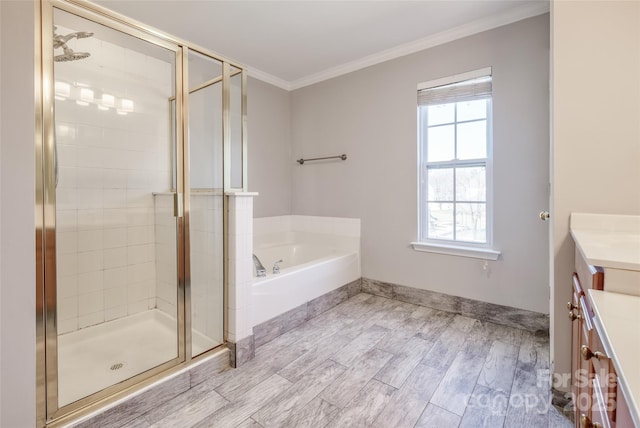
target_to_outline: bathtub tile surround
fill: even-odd
[[[314,299],[307,303],[307,319],[313,318],[331,308],[345,301],[354,294],[350,295],[350,287],[352,293],[359,287],[361,287],[361,280],[356,280],[339,288]]]
[[[550,405],[549,385],[539,377],[549,369],[549,336],[541,335],[369,294],[361,293],[306,321],[278,337],[256,348],[256,358],[243,366],[211,376],[197,387],[201,394],[196,395],[193,390],[184,392],[166,404],[129,422],[127,427],[178,426],[182,428],[278,426],[282,427],[395,426],[479,427],[484,426],[569,428],[571,424]],[[449,343],[446,331],[450,328],[459,331],[459,340],[445,364],[437,365],[439,344]],[[403,338],[403,345],[394,348],[385,346],[392,337]],[[496,361],[500,361],[500,376],[496,376]]]
[[[270,341],[299,326],[310,319],[334,307],[359,293],[361,289],[361,280],[358,279],[325,294],[299,306],[258,325],[254,326],[255,345],[258,347]]]
[[[260,244],[267,242],[275,235],[294,231],[312,233],[343,236],[347,237],[356,238],[360,238],[360,220],[353,218],[345,218],[295,215],[280,216],[257,218],[254,219],[254,233],[258,239],[257,243]]]
[[[303,323],[307,318],[307,304],[305,303],[258,325],[254,326],[254,333],[256,346],[260,346],[270,341]]]
[[[361,277],[360,257],[360,219],[304,216],[294,216],[261,217],[254,220],[253,251],[266,269],[267,273],[266,277],[254,277],[252,288],[254,308],[252,315],[252,325],[259,325],[290,311],[295,320],[295,309],[315,299],[356,280]],[[277,262],[281,268],[279,274],[271,272]],[[308,317],[305,307],[302,319]],[[276,330],[282,330],[275,321]],[[288,329],[292,323],[285,323]],[[311,311],[320,311],[321,307]],[[256,339],[258,344],[263,339]]]
[[[549,326],[549,319],[548,315],[521,309],[484,302],[446,294],[388,283],[367,278],[362,278],[362,291],[379,296],[419,305],[478,319],[533,332],[548,332]]]
[[[229,292],[227,305],[228,321],[226,334],[228,341],[236,345],[230,345],[232,349],[240,353],[231,358],[235,365],[242,365],[253,353],[252,347],[253,327],[250,316],[253,311],[252,299],[253,241],[253,198],[258,193],[237,192],[235,193],[227,193],[228,203],[228,288]]]

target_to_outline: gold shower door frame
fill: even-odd
[[[190,206],[188,115],[188,55],[190,50],[223,62],[222,84],[223,100],[223,189],[225,193],[247,191],[246,126],[246,85],[247,77],[245,68],[220,57],[205,49],[174,37],[96,5],[80,0],[40,0],[40,7],[36,9],[36,54],[35,87],[36,109],[36,334],[36,412],[38,426],[56,426],[108,404],[187,366],[192,362],[190,248],[189,218]],[[175,52],[176,148],[176,178],[175,201],[177,220],[177,239],[178,357],[89,396],[62,407],[58,406],[56,255],[56,213],[54,113],[53,40],[53,8],[62,10],[169,50]],[[241,103],[242,109],[241,133],[242,163],[242,187],[231,188],[230,152],[232,143],[229,116],[231,66],[242,71]],[[217,351],[227,343],[228,315],[226,310],[228,299],[228,228],[227,197],[223,201],[223,344],[197,356],[201,359]]]

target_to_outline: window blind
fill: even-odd
[[[490,97],[492,93],[492,80],[491,76],[485,76],[480,78],[424,89],[418,91],[418,105],[421,106],[467,101]]]

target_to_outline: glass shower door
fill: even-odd
[[[179,348],[181,324],[178,265],[179,220],[174,211],[175,194],[172,183],[176,182],[177,161],[174,153],[172,127],[175,117],[168,100],[176,95],[176,61],[178,48],[133,36],[54,7],[53,18],[54,27],[55,131],[54,157],[55,195],[55,251],[57,358],[57,407],[63,407],[101,391],[106,395],[113,385],[122,384],[143,373],[149,375],[185,358]],[[52,369],[47,375],[51,380],[56,374]]]
[[[188,73],[189,81],[188,110],[189,136],[188,140],[189,154],[189,215],[190,264],[190,295],[192,355],[196,356],[224,343],[224,249],[223,128],[222,62],[190,50],[188,54]]]

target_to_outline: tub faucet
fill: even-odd
[[[265,277],[266,275],[266,270],[258,258],[254,253],[253,255],[253,260],[256,271],[256,276],[259,277]]]
[[[281,263],[284,261],[281,259],[277,261],[274,264],[272,273],[275,274],[279,274],[280,272],[280,268],[279,263]]]

